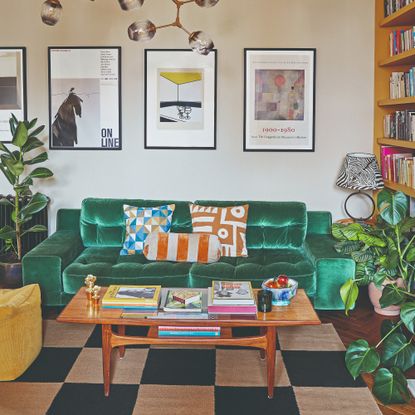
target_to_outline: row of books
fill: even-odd
[[[411,50],[415,47],[415,26],[411,28],[406,30],[396,30],[391,32],[389,36],[389,40],[390,54],[392,56]]]
[[[221,329],[220,327],[214,327],[180,326],[158,326],[158,336],[161,337],[220,337]]]
[[[387,17],[404,7],[412,3],[415,0],[384,0],[384,16]]]
[[[414,141],[415,137],[415,110],[406,110],[402,111],[397,111],[393,113],[384,116],[384,137],[389,138],[394,138],[402,140],[410,141]]]
[[[415,159],[414,154],[406,149],[388,146],[381,146],[381,168],[383,177],[387,180],[413,188],[415,188]]]
[[[395,99],[413,96],[415,96],[415,68],[413,67],[407,72],[392,72],[390,78],[390,98]]]

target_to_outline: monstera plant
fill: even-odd
[[[42,232],[48,229],[40,224],[27,228],[26,224],[32,219],[32,215],[44,209],[48,202],[48,197],[41,193],[32,194],[31,187],[36,179],[47,178],[54,174],[48,169],[43,167],[37,167],[27,172],[26,167],[39,164],[45,162],[48,158],[46,151],[41,152],[32,158],[29,154],[35,149],[39,149],[45,144],[37,137],[44,129],[44,125],[36,127],[37,119],[30,121],[18,121],[13,114],[9,122],[12,135],[12,140],[10,146],[0,142],[0,170],[13,189],[13,199],[7,198],[0,198],[0,204],[11,206],[11,219],[15,226],[6,225],[0,228],[0,239],[4,240],[4,249],[10,258],[20,262],[22,258],[22,237],[26,234],[32,232]],[[21,203],[25,200],[24,205]]]
[[[378,194],[377,205],[380,217],[375,225],[370,225],[355,223],[347,225],[337,224],[332,227],[333,234],[339,241],[336,245],[337,251],[350,254],[356,262],[356,275],[341,287],[341,296],[345,305],[346,313],[353,307],[358,295],[359,286],[372,282],[379,286],[383,286],[380,301],[381,308],[393,305],[400,306],[400,321],[384,320],[381,329],[381,340],[373,347],[364,339],[356,340],[349,345],[345,357],[346,367],[355,379],[362,373],[374,373],[373,393],[385,404],[406,402],[411,400],[404,372],[415,366],[415,292],[414,287],[415,265],[415,236],[412,230],[415,226],[415,219],[407,217],[408,207],[408,198],[402,193],[383,190]],[[393,280],[402,277],[403,285],[391,283],[384,286],[386,280]]]

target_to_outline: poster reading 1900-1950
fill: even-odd
[[[50,123],[50,149],[90,149],[117,150],[121,149],[121,114],[120,81],[121,47],[75,47],[61,48],[49,47],[49,101]]]
[[[314,151],[315,61],[315,49],[245,49],[245,124],[244,151]]]

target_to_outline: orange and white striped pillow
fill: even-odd
[[[217,236],[215,235],[199,233],[200,234],[174,233],[166,233],[154,232],[149,234],[145,241],[143,253],[148,260],[172,261],[179,262],[190,262],[211,263],[216,262],[220,259],[221,253],[221,245]]]

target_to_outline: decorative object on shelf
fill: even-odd
[[[258,291],[257,298],[257,308],[259,312],[267,313],[272,311],[272,292],[269,290],[263,289]]]
[[[11,142],[13,135],[9,128],[9,120],[12,112],[18,120],[25,120],[27,115],[26,80],[26,48],[22,47],[0,47],[0,142]]]
[[[121,139],[121,47],[49,47],[49,87],[50,149],[57,150],[76,150],[80,149],[109,150],[121,150],[122,146]]]
[[[22,247],[22,237],[28,233],[48,231],[46,227],[39,224],[28,227],[28,223],[34,214],[44,209],[48,204],[50,198],[39,192],[33,194],[30,187],[34,184],[35,179],[52,177],[53,173],[48,168],[38,167],[33,169],[23,177],[26,165],[33,165],[45,162],[48,158],[46,150],[31,158],[27,155],[34,149],[40,150],[44,143],[36,137],[43,131],[44,125],[36,128],[37,118],[30,121],[20,121],[12,114],[9,124],[13,138],[10,145],[6,145],[0,142],[0,170],[9,184],[14,189],[14,201],[4,198],[0,199],[0,204],[6,204],[12,207],[11,218],[15,226],[6,225],[0,227],[0,239],[5,241],[0,263],[0,274],[4,279],[16,279],[16,285],[21,285],[21,262],[23,254]],[[22,207],[21,202],[24,197],[28,198],[26,204]],[[8,278],[6,271],[10,269],[13,274]],[[11,268],[10,264],[16,264]]]
[[[344,204],[344,208],[346,213],[351,219],[359,221],[365,221],[370,219],[373,215],[375,211],[375,203],[373,199],[369,194],[362,192],[362,190],[381,190],[384,186],[384,182],[377,163],[375,155],[370,153],[347,153],[344,162],[337,179],[336,185],[343,188],[357,190],[357,192],[354,192],[347,197]],[[370,201],[372,206],[372,211],[367,217],[361,218],[356,218],[351,215],[347,207],[347,203],[352,197],[358,195],[366,196]]]
[[[244,151],[314,151],[315,84],[315,49],[244,49],[245,80],[244,137]]]
[[[216,149],[216,70],[217,54],[215,50],[205,58],[188,50],[152,49],[145,49],[145,149]]]
[[[91,302],[92,300],[94,286],[96,281],[96,277],[90,274],[85,278],[85,280],[86,290],[85,290],[88,301]]]
[[[282,281],[281,276],[274,278],[269,279],[263,282],[261,286],[263,290],[269,290],[272,294],[272,304],[278,306],[286,306],[290,304],[292,298],[296,295],[298,287],[298,283],[295,279],[288,278],[284,275],[283,277],[284,283],[280,282]]]
[[[101,287],[97,285],[95,285],[92,289],[92,303],[94,307],[98,307],[99,306],[100,296]]]
[[[214,49],[214,44],[209,35],[202,31],[195,31],[191,32],[186,29],[183,25],[180,18],[180,12],[182,6],[193,2],[199,6],[208,8],[217,4],[219,0],[172,0],[177,9],[176,17],[174,21],[168,24],[157,26],[149,20],[143,20],[132,23],[128,28],[128,35],[131,40],[136,41],[147,41],[153,38],[157,30],[169,27],[176,27],[184,31],[188,36],[189,44],[192,50],[202,55],[207,55]],[[41,18],[44,23],[50,26],[54,26],[61,18],[63,7],[59,0],[46,0],[42,5],[41,14]],[[141,7],[145,0],[118,0],[121,9],[127,11]]]

